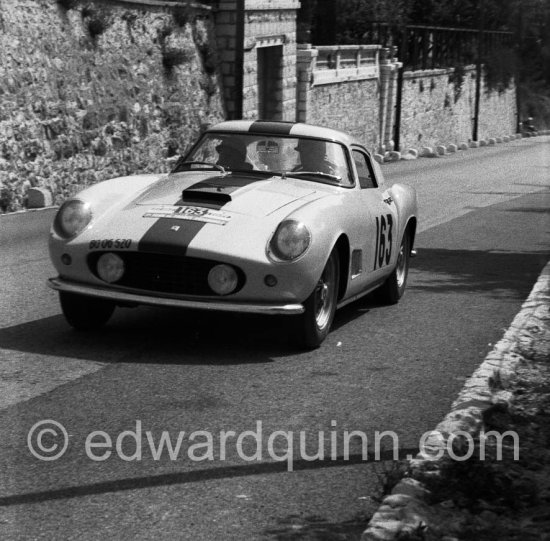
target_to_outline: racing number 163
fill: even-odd
[[[393,217],[390,213],[376,218],[376,227],[377,231],[376,240],[376,247],[374,261],[374,270],[375,270],[389,264],[391,256],[393,236],[392,238],[393,222]]]

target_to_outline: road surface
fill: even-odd
[[[550,137],[538,137],[447,156],[385,165],[387,183],[406,182],[418,189],[421,216],[417,245],[420,256],[413,261],[407,292],[398,306],[379,306],[372,296],[340,310],[328,340],[316,352],[297,352],[286,338],[284,322],[267,318],[193,314],[151,308],[119,309],[106,329],[88,334],[73,333],[62,318],[55,293],[47,288],[44,281],[54,273],[47,254],[47,236],[52,210],[0,216],[0,539],[316,539],[323,534],[359,536],[376,504],[384,473],[392,468],[390,440],[385,440],[379,461],[373,457],[375,432],[393,431],[399,439],[400,456],[417,452],[419,437],[440,422],[462,385],[510,324],[549,256]],[[58,460],[43,461],[31,453],[27,439],[30,429],[46,419],[56,421],[67,431],[67,450]],[[345,431],[359,431],[368,438],[368,461],[363,461],[361,438],[352,439],[347,461],[342,439]],[[177,456],[156,452],[164,432],[181,445]],[[62,444],[50,431],[41,441],[43,449]],[[290,436],[297,448],[292,461],[288,459]],[[325,460],[309,460],[324,449]],[[227,432],[222,459],[221,431]]]

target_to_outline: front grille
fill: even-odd
[[[110,251],[121,257],[124,261],[126,269],[123,277],[113,285],[154,292],[173,294],[196,295],[214,295],[208,284],[208,272],[220,262],[205,259],[162,254],[118,251]],[[91,253],[88,258],[88,265],[92,273],[99,277],[97,270],[97,261],[104,251]],[[243,287],[245,279],[243,271],[233,265],[239,279],[235,292]]]

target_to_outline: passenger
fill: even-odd
[[[320,172],[332,175],[338,175],[338,166],[327,157],[327,147],[326,142],[317,140],[307,139],[300,139],[295,149],[299,152],[300,160],[300,164],[295,167],[294,171]]]

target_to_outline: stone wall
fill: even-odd
[[[375,46],[312,47],[308,45],[300,45],[297,52],[298,89],[297,120],[328,126],[350,132],[372,149],[382,153],[393,148],[398,69],[402,66],[396,59],[389,57],[389,50],[380,49],[380,58],[367,59],[366,65],[353,66],[353,55],[355,50],[365,49],[364,54],[372,53]],[[473,65],[460,72],[450,69],[405,72],[403,78],[400,135],[400,151],[444,144],[469,142],[472,138],[475,103],[476,70]],[[512,135],[516,130],[516,95],[514,82],[506,89],[490,90],[483,80],[481,89],[478,140]],[[324,51],[325,59],[320,61],[320,56]],[[327,51],[330,57],[327,62]]]
[[[273,97],[275,102],[270,120],[295,120],[296,114],[296,27],[297,11],[300,5],[299,0],[246,0],[245,11],[243,74],[243,118],[254,119],[263,116],[258,108],[260,102],[258,80],[259,56],[262,48],[280,47],[281,51],[280,57],[277,61],[278,81]]]
[[[116,1],[86,2],[75,0],[0,0],[0,211],[18,210],[24,206],[27,192],[30,186],[48,187],[52,192],[56,203],[89,184],[112,177],[139,172],[166,171],[168,167],[166,158],[187,148],[204,125],[224,119],[224,111],[217,77],[212,15],[207,6],[166,8],[167,2],[144,1],[134,5]]]
[[[296,20],[300,2],[296,0],[217,0],[216,31],[228,118],[254,119],[265,116],[260,110],[261,97],[259,91],[259,70],[261,62],[261,53],[278,48],[277,54],[266,59],[273,74],[275,88],[269,88],[269,99],[274,102],[267,115],[269,120],[294,120],[296,113]]]
[[[314,86],[312,90],[310,112],[307,119],[309,123],[316,124],[342,130],[355,136],[370,148],[374,148],[378,145],[379,137],[379,91],[377,78],[357,81],[350,81]]]
[[[380,107],[387,95],[388,84],[380,85],[380,67],[379,58],[380,46],[330,46],[314,48],[308,45],[300,45],[298,49],[298,87],[297,120],[342,130],[353,135],[373,149],[378,148],[383,122],[384,107]],[[389,78],[384,71],[384,81],[388,82]]]
[[[168,158],[184,151],[205,125],[229,118],[296,120],[337,128],[353,134],[373,150],[391,150],[392,144],[398,62],[378,45],[310,47],[296,44],[296,15],[301,3],[297,0],[209,0],[207,4],[153,0],[0,0],[0,212],[23,209],[30,186],[49,188],[56,204],[91,183],[126,174],[169,170]],[[400,144],[401,150],[471,140],[474,111],[475,71],[469,67],[460,77],[452,69],[404,73]],[[514,85],[500,92],[482,88],[478,139],[513,134],[517,123]]]
[[[403,152],[408,148],[417,148],[442,144],[466,142],[471,141],[474,117],[476,76],[475,67],[467,67],[461,77],[452,69],[446,69],[405,72],[403,89],[400,139],[400,147]],[[478,128],[478,139],[503,136],[516,133],[516,107],[515,84],[501,91],[489,90],[483,82],[480,95],[480,112]]]

